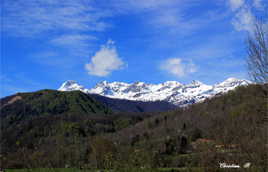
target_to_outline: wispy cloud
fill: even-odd
[[[197,68],[195,64],[191,61],[184,61],[180,58],[169,58],[160,65],[160,69],[165,71],[177,77],[183,77],[189,74],[193,73],[197,71]]]
[[[212,25],[226,17],[226,14],[221,11],[216,11],[218,10],[212,11],[207,11],[199,12],[201,13],[197,16],[186,15],[184,11],[181,9],[168,9],[166,10],[161,10],[150,17],[153,18],[149,21],[149,25],[150,24],[156,28],[160,29],[161,31],[165,30],[165,32],[170,33],[177,36],[191,36],[197,32],[207,27]]]
[[[99,10],[94,8],[90,3],[90,1],[84,1],[62,0],[48,0],[44,1],[40,0],[18,0],[16,1],[5,1],[3,8],[3,30],[10,34],[15,34],[18,36],[32,36],[46,32],[57,32],[58,30],[65,31],[100,31],[105,29],[108,25],[101,20],[109,15],[104,11],[100,12]]]
[[[71,70],[75,62],[75,56],[64,56],[59,52],[51,50],[45,50],[47,51],[42,51],[34,53],[31,54],[30,57],[35,60],[33,61],[35,62],[42,65],[46,65],[51,67],[55,67],[59,69],[66,69]],[[78,53],[77,51],[74,52]],[[77,55],[76,56],[77,58]]]
[[[193,30],[197,29],[200,25],[199,26],[200,23],[196,21],[197,22],[193,22],[193,20],[186,20],[182,13],[174,9],[170,9],[166,11],[163,11],[161,10],[153,14],[152,15],[152,20],[149,20],[148,23],[158,29],[164,29],[170,33],[174,33],[182,35],[185,35],[193,32]]]
[[[51,40],[51,43],[55,45],[62,46],[67,46],[67,47],[71,45],[75,45],[85,47],[89,44],[88,43],[87,41],[94,40],[98,39],[96,37],[83,34],[68,34],[66,35],[62,35]]]
[[[228,0],[230,8],[234,13],[234,17],[233,17],[231,22],[234,27],[237,31],[246,31],[250,33],[253,33],[254,27],[254,25],[256,21],[256,17],[253,12],[254,11],[262,11],[265,7],[263,0],[253,0],[249,1],[241,0]]]
[[[234,26],[237,31],[243,31],[243,30],[245,31],[252,32],[254,28],[255,18],[252,13],[250,9],[246,8],[244,8],[240,10],[235,14],[235,16],[232,21],[233,26]]]
[[[243,0],[229,0],[229,5],[232,10],[236,10],[244,5],[245,1]]]
[[[68,52],[69,56],[85,58],[90,53],[90,49],[94,41],[98,39],[97,38],[93,36],[91,36],[87,34],[64,34],[66,35],[61,35],[50,40],[49,43],[58,48],[64,49],[65,52]]]
[[[258,9],[262,10],[264,8],[263,1],[264,0],[253,0],[253,6]]]
[[[114,0],[108,0],[109,3],[111,3],[113,8],[117,9],[117,11],[122,13],[129,12],[137,12],[148,11],[152,11],[164,9],[176,6],[180,4],[183,4],[190,1],[191,0],[117,0],[115,4],[114,2],[113,4]]]
[[[48,64],[57,64],[56,61],[65,61],[58,67],[71,66],[78,64],[82,57],[86,58],[91,52],[90,47],[94,44],[97,39],[94,35],[94,33],[104,31],[111,26],[111,25],[104,20],[112,14],[106,10],[102,10],[96,7],[91,1],[69,0],[17,0],[15,1],[6,1],[3,3],[2,14],[3,23],[1,31],[5,33],[6,36],[20,37],[33,40],[42,39],[43,46],[35,51],[34,49],[29,57],[38,57],[34,60],[40,60],[39,63]],[[80,60],[76,60],[79,56]],[[46,59],[45,62],[41,60]]]
[[[157,29],[155,30],[163,29],[167,32],[171,33],[182,34],[182,35],[191,33],[194,29],[199,28],[200,24],[201,24],[196,18],[192,20],[188,15],[186,11],[191,8],[197,6],[201,2],[198,0],[118,0],[117,3],[112,3],[114,10],[121,14],[135,14],[137,13],[142,14],[141,22],[146,25],[151,29]],[[109,2],[113,2],[113,0],[108,0]]]
[[[117,70],[123,67],[124,64],[122,60],[120,59],[113,41],[109,40],[106,44],[102,46],[100,50],[96,52],[94,56],[91,58],[91,62],[85,65],[85,67],[88,72],[88,74],[97,76],[102,77],[109,75],[112,71]]]

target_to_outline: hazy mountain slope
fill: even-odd
[[[102,103],[111,109],[115,112],[161,112],[171,110],[177,108],[176,106],[168,102],[162,101],[152,101],[154,102],[146,101],[148,102],[140,101],[135,101],[131,100],[119,99],[111,98],[103,96],[96,94],[89,94],[93,97],[98,101]]]
[[[241,80],[234,78],[230,78],[220,83],[213,85],[208,85],[204,84],[199,81],[194,81],[189,84],[182,84],[178,82],[174,81],[168,81],[163,83],[157,84],[147,84],[142,82],[138,82],[130,84],[121,82],[115,82],[109,83],[105,81],[101,82],[91,89],[87,89],[80,85],[74,81],[67,81],[60,86],[59,91],[66,91],[79,90],[86,93],[91,94],[97,94],[108,97],[113,98],[130,100],[141,101],[165,101],[176,105],[183,106],[191,104],[205,100],[207,98],[212,97],[218,94],[224,93],[237,87],[237,86],[246,85],[250,84],[252,82],[245,80]]]

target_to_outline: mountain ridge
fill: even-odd
[[[1,112],[0,117],[4,117],[8,116],[16,118],[25,118],[37,116],[48,115],[56,115],[65,113],[82,114],[111,114],[111,109],[105,106],[100,102],[95,100],[92,96],[83,93],[79,91],[74,91],[66,93],[61,92],[54,90],[50,90],[46,89],[44,90],[40,90],[35,92],[19,93],[0,99],[0,108]]]
[[[183,106],[195,103],[200,102],[206,99],[214,96],[218,94],[225,93],[239,86],[252,84],[249,80],[233,78],[229,78],[224,81],[213,85],[208,85],[203,83],[199,81],[194,80],[189,84],[183,84],[179,82],[175,81],[168,81],[158,84],[149,84],[142,82],[127,83],[121,82],[111,82],[103,81],[97,84],[94,88],[88,89],[83,86],[79,84],[75,81],[71,80],[64,82],[58,90],[61,91],[71,91],[78,90],[88,94],[96,94],[111,98],[131,100],[138,101],[166,101],[175,105],[179,106]]]

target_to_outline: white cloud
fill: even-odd
[[[119,57],[115,45],[114,47],[114,42],[111,40],[110,40],[105,44],[107,45],[103,45],[100,50],[96,52],[94,56],[91,58],[91,62],[85,65],[85,68],[88,72],[88,74],[97,76],[102,77],[109,75],[112,71],[117,70],[123,67],[124,63],[123,62]]]
[[[197,71],[195,64],[190,61],[186,62],[179,58],[169,58],[160,65],[160,69],[161,69],[168,72],[169,73],[177,77],[183,77],[191,73],[193,73]]]
[[[9,33],[14,34],[17,36],[23,36],[25,37],[34,36],[37,34],[41,34],[45,32],[56,31],[60,30],[63,31],[74,31],[78,32],[83,31],[100,31],[105,29],[108,25],[101,20],[109,15],[104,10],[102,11],[92,7],[89,1],[87,2],[68,0],[48,0],[44,1],[38,0],[17,0],[15,1],[5,1],[3,9],[3,30]]]
[[[252,33],[254,27],[255,19],[251,11],[247,8],[244,8],[242,9],[236,13],[234,19],[233,17],[232,23],[237,31],[241,31],[244,30],[249,32]]]
[[[245,0],[229,0],[229,5],[232,10],[235,10],[243,6],[245,2],[243,1]]]

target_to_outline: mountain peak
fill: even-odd
[[[222,82],[233,82],[242,81],[240,79],[232,77],[228,78],[224,81]]]
[[[227,87],[235,87],[237,86],[250,84],[251,82],[247,80],[239,79],[232,77],[229,78],[218,84],[216,84],[216,86]]]
[[[172,86],[177,86],[182,85],[182,84],[176,81],[167,81],[163,83],[163,85]]]
[[[193,80],[190,84],[191,85],[198,86],[203,85],[203,83],[197,80]]]
[[[136,86],[142,86],[146,84],[143,82],[138,81],[132,84]]]
[[[68,85],[77,84],[77,82],[73,80],[67,80],[67,81],[62,84],[64,85]]]
[[[61,91],[70,91],[77,90],[84,91],[84,87],[78,84],[76,81],[72,80],[67,80],[69,81],[64,82],[58,90]]]
[[[104,86],[110,84],[106,81],[102,81],[100,82],[95,86]]]

